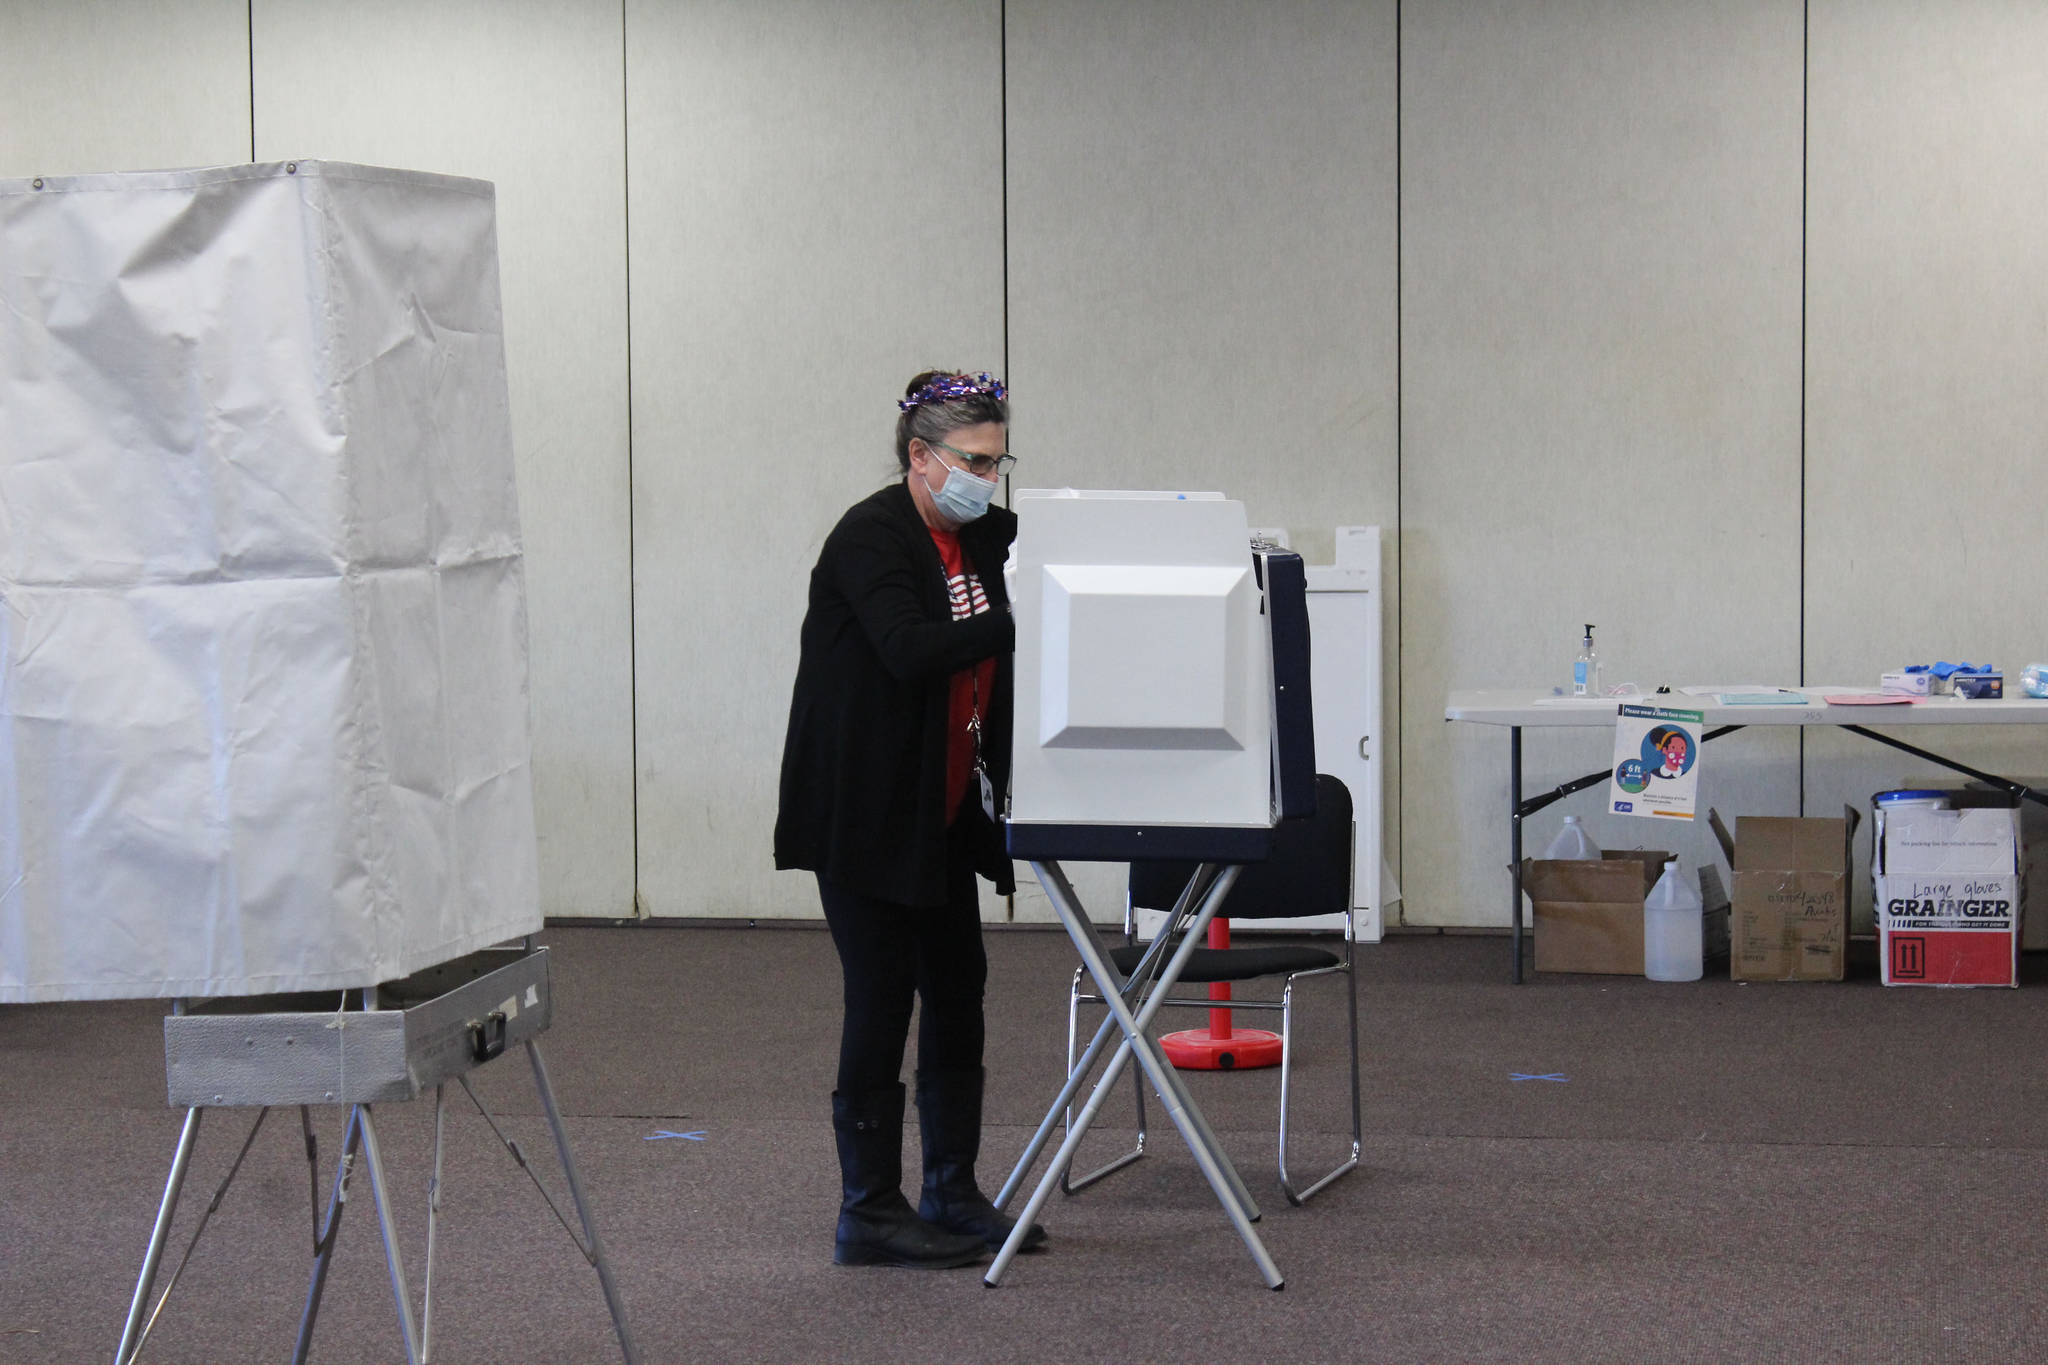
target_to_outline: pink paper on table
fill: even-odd
[[[1829,705],[1861,706],[1911,705],[1926,699],[1920,697],[1891,694],[1838,694],[1823,696],[1824,702]]]

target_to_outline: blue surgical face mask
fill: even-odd
[[[984,515],[999,485],[997,480],[981,479],[960,468],[947,465],[934,454],[930,458],[947,470],[947,476],[939,489],[932,489],[927,477],[925,483],[936,507],[947,519],[957,525],[963,525]]]

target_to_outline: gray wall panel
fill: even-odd
[[[1215,488],[1245,502],[1254,526],[1283,527],[1312,562],[1329,562],[1336,525],[1373,523],[1384,528],[1391,600],[1396,521],[1395,5],[1297,0],[1261,5],[1012,0],[1008,7],[1010,334],[1020,486]],[[1396,675],[1388,669],[1389,718]]]
[[[0,53],[0,175],[234,162],[250,154],[251,21],[257,154],[341,157],[477,175],[496,181],[533,611],[536,759],[549,913],[624,913],[631,902],[637,781],[644,885],[656,914],[814,914],[808,882],[768,871],[774,780],[808,566],[841,509],[891,476],[892,397],[927,362],[1009,369],[1024,483],[1217,486],[1320,560],[1338,523],[1386,527],[1390,714],[1390,835],[1402,808],[1408,922],[1497,925],[1504,916],[1505,738],[1440,722],[1450,687],[1562,681],[1581,621],[1598,620],[1611,682],[1769,681],[1863,682],[1905,660],[1959,656],[2017,667],[2047,651],[2027,588],[2048,565],[2038,514],[2044,481],[2048,163],[2048,13],[2015,0],[1814,0],[1806,26],[1797,0],[1408,0],[1397,9],[1393,1],[1222,2],[655,0],[322,6],[307,0],[92,0],[7,7]],[[1808,740],[1803,794],[1791,738],[1751,732],[1709,750],[1708,800],[1738,812],[1823,810],[1926,770],[1840,736]],[[1531,785],[1605,765],[1604,736],[1531,736]],[[2048,774],[2048,741],[2001,734],[1958,746],[1987,766]],[[632,212],[632,405],[628,412],[626,203]],[[1801,210],[1806,211],[1806,352],[1800,352]]]
[[[1501,924],[1507,915],[1507,745],[1502,732],[1441,723],[1444,694],[1453,687],[1545,686],[1567,681],[1582,622],[1598,622],[1608,681],[1657,685],[1792,678],[1798,663],[1801,8],[1790,0],[1640,3],[1594,0],[1541,5],[1414,0],[1403,7],[1403,433],[1404,913],[1408,923]],[[1703,799],[1734,810],[1789,813],[1797,806],[1796,740],[1756,733],[1718,742],[1704,758]],[[1532,735],[1530,790],[1606,765],[1610,734]],[[1672,845],[1672,830],[1599,814],[1589,795],[1593,836],[1608,847]],[[1711,847],[1703,829],[1679,830],[1676,850],[1696,861]],[[1539,852],[1558,823],[1556,812],[1531,823],[1529,842]]]
[[[807,875],[770,870],[776,781],[808,574],[827,531],[846,507],[896,475],[892,444],[897,399],[910,375],[930,364],[1002,369],[1002,85],[999,5],[876,0],[836,5],[708,3],[679,6],[647,0],[630,8],[636,575],[642,889],[653,914],[690,916],[816,915],[816,888]]]
[[[308,0],[257,0],[254,11],[258,155],[327,157],[479,177],[496,182],[508,359],[529,590],[536,790],[544,911],[553,916],[632,914],[633,860],[623,110],[619,5],[608,0],[447,0],[429,5],[382,0],[339,6]]]
[[[62,5],[13,0],[0,7],[0,178],[227,164],[247,159],[250,144],[248,34],[245,0],[76,0]]]
[[[1870,686],[1883,669],[1938,659],[2001,663],[2013,676],[2024,663],[2048,659],[2048,619],[2039,585],[2048,579],[2048,458],[2048,176],[2048,8],[1988,0],[1939,6],[1816,0],[1811,17],[1808,381],[1808,674]],[[1871,792],[1939,773],[1938,768],[1847,736],[1809,745],[1808,807],[1821,811],[1848,802],[1867,810]],[[2048,776],[2048,739],[2028,727],[1988,733],[1916,731],[1907,738],[1997,773]]]

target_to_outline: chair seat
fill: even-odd
[[[1196,948],[1179,981],[1193,984],[1242,981],[1340,966],[1342,960],[1337,954],[1321,949],[1297,945],[1220,949]],[[1107,955],[1120,974],[1127,978],[1143,956],[1144,945],[1113,947]]]

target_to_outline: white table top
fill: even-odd
[[[1717,705],[1710,696],[1694,696],[1681,692],[1613,698],[1560,697],[1534,690],[1476,690],[1451,692],[1446,706],[1445,719],[1500,726],[1599,728],[1613,726],[1620,705],[1652,706],[1703,712],[1707,726],[1863,725],[1884,726],[1979,724],[2048,724],[2048,701],[2013,694],[2017,682],[2008,678],[2008,696],[1999,700],[1969,700],[1951,696],[1927,698],[1902,705],[1826,705],[1823,695],[1869,694],[1869,687],[1815,686],[1799,689],[1807,705]]]

